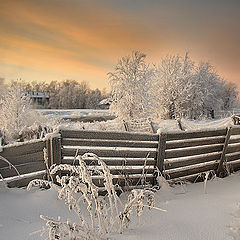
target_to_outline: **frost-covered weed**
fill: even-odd
[[[143,210],[144,206],[148,206],[149,209],[152,209],[154,206],[154,194],[152,191],[146,190],[132,190],[129,196],[128,195],[128,200],[123,210],[120,214],[119,219],[120,217],[120,232],[123,232],[124,229],[127,228],[130,222],[130,217],[133,212],[134,208],[136,210],[136,214],[138,218],[139,219],[143,212]],[[143,202],[146,201],[146,204]]]
[[[213,180],[216,176],[216,175],[215,171],[211,170],[206,172],[201,173],[202,176],[203,174],[204,180],[203,185],[204,183],[203,189],[204,187],[204,192],[206,195],[207,191],[207,181],[209,180]]]
[[[132,214],[135,212],[139,219],[142,214],[145,206],[151,209],[154,207],[154,194],[152,191],[143,189],[137,190],[132,190],[125,205],[122,204],[118,196],[117,196],[113,182],[113,178],[107,165],[97,155],[88,153],[77,157],[77,161],[80,165],[73,165],[63,164],[52,166],[49,171],[52,177],[55,178],[56,183],[44,180],[34,180],[29,184],[28,189],[29,189],[33,186],[42,186],[54,188],[58,193],[58,198],[64,200],[70,211],[73,211],[77,216],[79,221],[78,223],[68,220],[64,222],[59,219],[55,220],[49,217],[41,216],[42,219],[46,222],[48,235],[48,240],[63,239],[73,240],[84,239],[100,239],[105,235],[109,233],[116,232],[122,233],[129,225]],[[98,166],[89,168],[84,161],[90,157],[98,162]],[[70,174],[63,176],[58,176],[57,173],[64,171]],[[98,187],[97,184],[102,181],[104,187]],[[105,191],[105,196],[99,195]],[[87,212],[83,210],[87,208]]]

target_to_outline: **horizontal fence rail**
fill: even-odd
[[[151,133],[102,131],[76,130],[60,129],[58,133],[51,134],[43,140],[34,141],[13,146],[4,146],[0,155],[13,164],[18,170],[20,174],[24,174],[47,169],[44,162],[43,149],[46,148],[48,168],[55,164],[70,164],[78,165],[78,161],[75,157],[87,153],[94,153],[104,161],[108,166],[113,177],[114,184],[120,185],[119,187],[131,189],[135,186],[140,187],[149,186],[156,183],[156,176],[160,173],[168,180],[172,181],[189,180],[194,181],[205,176],[205,173],[209,171],[215,173],[219,176],[223,176],[233,171],[240,169],[240,126],[234,126],[227,128],[206,130],[188,131],[162,132],[158,134]],[[6,162],[0,160],[0,173],[3,178],[11,177],[17,175],[16,171],[8,166]],[[98,161],[91,156],[84,160],[90,170],[93,166],[98,168]],[[102,187],[104,182],[103,177],[93,174],[92,179],[97,186]],[[63,172],[60,174],[68,174],[68,172]]]

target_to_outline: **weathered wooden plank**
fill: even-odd
[[[156,148],[158,147],[158,143],[156,142],[140,141],[116,140],[94,139],[85,139],[67,138],[63,138],[62,141],[62,145],[65,146],[100,146],[105,147],[103,146],[110,147],[124,147],[143,148]]]
[[[144,189],[148,188],[148,189],[152,188],[152,184],[147,184],[143,185],[145,184],[142,185],[138,184],[140,185],[126,186],[121,186],[121,187],[117,185],[116,184],[114,188],[117,192],[118,190],[121,191],[130,191],[134,189],[142,189],[146,188]],[[106,191],[104,187],[100,187],[98,188],[99,192],[105,192],[106,194]]]
[[[62,152],[61,139],[60,135],[56,136],[52,138],[52,143],[53,159],[53,164],[60,164],[62,159]]]
[[[110,169],[111,174],[116,175],[125,175],[123,176],[127,175],[130,176],[132,174],[152,174],[157,170],[153,168],[150,168],[146,167],[145,169],[137,168],[130,168],[114,169]]]
[[[75,156],[77,151],[78,156],[79,155],[82,155],[86,153],[93,153],[97,155],[99,157],[112,157],[135,158],[133,157],[140,158],[145,158],[149,157],[150,158],[154,158],[156,155],[156,151],[152,151],[148,150],[140,151],[120,150],[113,150],[95,149],[86,149],[68,148],[63,148],[62,151],[62,156]]]
[[[14,156],[24,155],[33,153],[42,151],[45,146],[45,142],[42,140],[37,141],[37,140],[33,142],[27,142],[14,146],[8,145],[3,147],[3,152],[0,153],[0,155],[6,158]]]
[[[234,160],[236,161],[229,162],[228,165],[229,166],[231,171],[236,171],[240,169],[240,160]]]
[[[53,158],[52,143],[51,144],[52,140],[53,139],[49,138],[46,140],[46,153],[47,153],[46,155],[47,159],[43,160],[47,162],[48,168],[50,168],[53,164]]]
[[[240,135],[240,126],[232,126],[232,135]]]
[[[204,179],[204,175],[200,175],[199,173],[195,174],[194,174],[181,177],[173,178],[169,180],[167,180],[169,184],[175,184],[179,182],[190,182],[194,183],[196,182],[203,181]]]
[[[37,153],[33,153],[25,155],[21,155],[11,156],[7,158],[6,158],[9,162],[15,166],[16,165],[22,164],[30,162],[43,162],[43,152],[35,152]],[[5,167],[6,167],[9,165],[5,162],[0,160],[0,168]]]
[[[193,156],[185,158],[172,160],[165,160],[164,163],[164,169],[168,170],[171,169],[182,167],[184,167],[196,164],[203,163],[216,160],[214,161],[220,160],[221,154],[220,152],[216,152],[218,153],[205,154]]]
[[[228,145],[226,152],[226,154],[237,152],[239,152],[240,150],[240,143],[238,144],[232,144]]]
[[[226,154],[226,161],[229,162],[236,160],[239,160],[240,158],[240,150],[239,152],[235,152],[230,154]]]
[[[230,138],[229,143],[229,144],[240,143],[240,138],[236,137],[238,138],[235,137],[234,138]]]
[[[166,139],[167,135],[164,133],[160,133],[159,136],[159,141],[157,154],[156,159],[156,166],[159,170],[161,173],[163,170],[164,161],[165,157],[166,151],[165,152],[166,148]]]
[[[111,173],[113,176],[117,175],[121,175],[125,176],[125,175],[129,176],[133,174],[135,175],[138,174],[153,174],[156,170],[157,169],[153,166],[116,166],[109,166],[109,169]],[[88,168],[89,171],[93,171],[92,172],[94,176],[94,172],[96,176],[96,171],[101,171],[101,168],[98,164],[97,166],[89,165]],[[65,171],[65,173],[68,173],[68,171]]]
[[[180,149],[176,149],[166,150],[166,159],[173,158],[184,157],[188,156],[199,155],[207,153],[217,152],[222,151],[223,145],[221,144],[213,144],[215,145],[210,145],[195,147],[184,148]]]
[[[62,138],[70,138],[89,139],[103,139],[122,140],[128,140],[147,141],[158,141],[158,135],[156,134],[144,133],[140,133],[120,132],[114,132],[102,131],[98,131],[78,130],[79,131],[71,130],[60,130],[60,135],[61,133]]]
[[[21,175],[22,174],[23,174],[45,170],[45,166],[44,162],[38,162],[34,163],[29,163],[17,165],[15,166]],[[0,172],[3,177],[3,178],[15,176],[17,175],[16,171],[12,168],[11,169],[8,167],[3,167],[5,168],[0,168]]]
[[[219,163],[218,168],[216,173],[219,178],[223,173],[224,171],[223,164],[226,158],[225,157],[227,150],[229,142],[231,135],[232,129],[230,126],[227,131],[227,132],[223,148],[221,156]]]
[[[153,166],[156,164],[156,160],[155,159],[145,158],[140,159],[118,158],[100,158],[109,166],[144,166],[144,165],[148,166],[152,165]],[[74,157],[64,157],[62,161],[63,164],[71,164],[76,163],[74,164],[78,165],[78,160],[74,160]],[[85,160],[85,161],[87,165],[96,165],[98,164],[97,160],[92,159],[94,158],[89,158]]]
[[[114,185],[118,184],[120,186],[139,185],[149,183],[153,183],[154,177],[152,173],[153,170],[152,169],[150,174],[147,170],[143,175],[141,171],[139,174],[130,173],[122,174],[117,174],[112,175],[113,183]],[[97,175],[92,175],[92,180],[95,185],[100,187],[104,186],[104,180],[103,176]],[[66,171],[60,173],[63,175],[69,175],[69,173],[70,172]]]
[[[167,149],[183,148],[186,147],[200,146],[204,145],[219,144],[224,143],[225,139],[225,137],[223,136],[216,136],[218,137],[214,137],[195,139],[187,139],[183,140],[167,141],[166,148]]]
[[[141,174],[138,174],[134,175],[125,176],[121,175],[113,175],[113,183],[114,185],[118,184],[120,186],[130,186],[139,185],[143,185],[143,183],[153,183],[154,178],[153,174],[147,174],[143,175]],[[104,179],[102,177],[96,176],[97,177],[93,177],[93,183],[97,186],[102,187],[104,183]]]
[[[214,170],[214,171],[216,170],[218,166],[218,162],[217,162],[213,161],[215,162],[210,162],[203,165],[193,165],[190,167],[188,167],[181,169],[168,170],[164,171],[164,175],[165,175],[167,179],[177,178],[189,175],[201,173],[207,171]]]
[[[206,137],[221,136],[225,136],[227,131],[225,128],[224,129],[210,130],[197,130],[193,131],[175,132],[170,133],[172,132],[167,133],[167,140],[179,140],[184,139],[201,138]]]
[[[60,164],[62,159],[61,138],[60,134],[49,134],[48,139],[46,141],[47,154],[48,160],[48,167],[49,167],[54,164]]]
[[[5,179],[6,182],[8,187],[12,188],[15,187],[23,187],[27,186],[29,182],[35,179],[43,179],[43,178],[45,175],[46,174],[45,171],[40,171],[42,172],[38,172],[34,174],[30,173],[32,174],[27,174],[19,177],[15,177],[10,180],[7,180]]]

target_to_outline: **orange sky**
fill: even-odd
[[[216,67],[217,71],[229,81],[235,82],[240,87],[240,46],[240,1],[234,0],[112,0],[0,0],[0,76],[8,81],[18,79],[44,81],[71,79],[87,81],[92,88],[101,88],[108,87],[107,73],[112,70],[118,59],[134,50],[140,50],[148,54],[148,60],[156,62],[167,53],[176,54],[183,54],[187,50],[195,61],[208,60]]]

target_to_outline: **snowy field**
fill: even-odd
[[[119,240],[123,239],[132,240],[194,240],[232,240],[230,227],[239,223],[240,210],[238,204],[240,200],[239,181],[240,183],[240,174],[237,173],[223,179],[215,179],[207,183],[207,192],[204,194],[203,183],[198,183],[179,186],[172,188],[166,186],[157,192],[155,205],[167,210],[167,212],[161,212],[157,210],[147,210],[146,208],[139,225],[136,219],[132,222],[129,228],[122,234],[111,234],[104,239]],[[8,240],[23,239],[28,240],[33,239],[37,240],[44,239],[36,231],[41,230],[45,223],[39,218],[39,214],[55,218],[61,216],[62,221],[72,217],[66,206],[61,200],[57,200],[57,196],[55,190],[45,190],[33,189],[29,192],[25,189],[5,189],[1,186],[0,191],[0,240]],[[120,198],[124,200],[124,195]]]
[[[109,110],[93,109],[70,109],[66,110],[52,109],[45,109],[43,110],[37,110],[50,120],[61,120],[56,123],[55,127],[59,126],[59,123],[63,127],[71,129],[79,129],[83,128],[89,130],[95,130],[118,131],[125,131],[125,129],[122,122],[117,119],[105,121],[99,121],[97,120],[93,122],[83,122],[80,120],[87,119],[92,119],[102,117],[106,119],[113,117]],[[214,129],[225,127],[227,127],[233,124],[230,112],[225,112],[220,114],[225,117],[221,118],[201,120],[190,120],[182,119],[181,122],[184,130]],[[166,131],[179,130],[178,124],[176,120],[169,120],[155,119],[151,121],[153,122],[154,131],[157,132],[158,129]]]
[[[40,113],[48,118],[53,119],[71,119],[85,117],[96,116],[100,117],[105,116],[111,116],[109,110],[99,109],[37,109],[36,111],[40,112]]]
[[[79,128],[80,125],[82,125],[81,120],[95,118],[102,117],[107,119],[113,117],[110,111],[106,109],[38,109],[37,112],[39,112],[47,118],[51,120],[61,120],[61,124],[62,124],[70,128]],[[210,128],[218,128],[228,126],[232,124],[231,116],[235,113],[240,113],[240,110],[235,109],[231,111],[226,111],[216,112],[216,119],[196,120],[188,120],[182,119],[181,122],[185,130],[203,129]],[[180,130],[176,120],[170,120],[154,119],[153,121],[155,130],[159,129],[170,130]],[[117,119],[115,120],[110,120],[105,123],[96,121],[94,124],[95,126],[91,123],[91,124],[85,123],[85,129],[97,129],[99,124],[99,130],[108,129],[108,125],[110,130],[115,127],[119,123]],[[117,130],[122,130],[122,126],[118,126]],[[67,119],[69,121],[63,121]]]
[[[39,112],[48,118],[53,119],[75,118],[79,117],[92,116],[112,116],[111,112],[107,109],[35,109],[35,111]],[[216,119],[226,118],[230,117],[234,114],[238,114],[240,113],[240,109],[234,109],[230,111],[220,111],[216,112]]]

